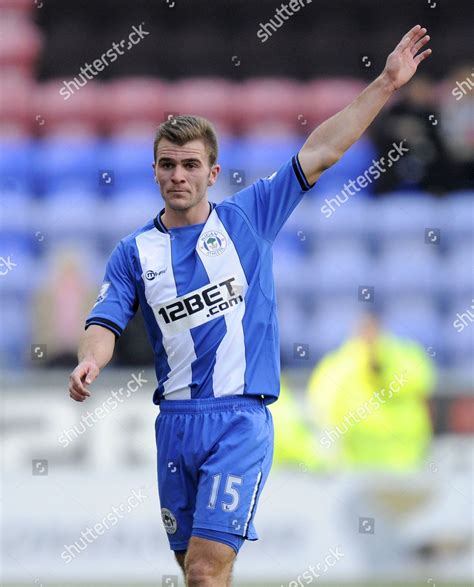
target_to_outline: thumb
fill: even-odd
[[[99,372],[99,370],[97,366],[93,364],[91,364],[87,369],[86,373],[85,384],[89,384],[93,382],[97,376]]]

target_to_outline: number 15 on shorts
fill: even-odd
[[[225,482],[224,495],[231,497],[230,501],[226,500],[222,500],[220,503],[223,511],[228,512],[233,512],[238,508],[240,496],[235,486],[240,486],[243,482],[243,478],[235,475],[228,474]],[[215,509],[219,490],[222,478],[222,474],[217,474],[213,476],[213,481],[211,493],[207,508],[211,509]]]

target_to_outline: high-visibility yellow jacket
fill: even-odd
[[[297,467],[303,471],[315,470],[320,466],[321,460],[318,454],[317,436],[305,420],[304,411],[292,393],[284,376],[281,380],[279,399],[268,407],[271,411],[274,425],[275,443],[273,463],[277,466],[290,466]]]
[[[426,398],[432,392],[435,381],[435,373],[433,363],[427,352],[417,343],[382,334],[374,344],[374,355],[382,367],[377,375],[369,367],[369,348],[367,342],[359,337],[351,339],[323,359],[314,370],[308,383],[308,402],[311,407],[312,417],[318,429],[319,443],[326,464],[332,467],[377,468],[392,470],[404,470],[416,467],[424,456],[432,435],[431,423]]]

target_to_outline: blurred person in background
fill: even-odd
[[[33,303],[34,311],[34,329],[35,333],[33,339],[47,346],[47,359],[44,364],[51,366],[71,367],[76,362],[77,344],[77,333],[81,328],[93,302],[96,297],[96,291],[91,279],[84,268],[90,266],[84,262],[84,257],[74,245],[68,247],[62,247],[54,251],[49,260],[50,269],[46,272],[47,278],[37,292]],[[54,308],[54,320],[51,316],[51,308]]]
[[[274,426],[274,466],[283,466],[297,467],[304,471],[315,471],[321,468],[322,462],[317,437],[306,418],[303,409],[295,398],[293,390],[291,390],[285,377],[281,376],[279,400],[271,405],[271,409]]]
[[[437,110],[433,83],[425,74],[414,79],[412,83],[404,88],[400,99],[382,115],[373,127],[371,133],[380,156],[386,156],[394,144],[405,140],[410,151],[392,166],[387,168],[375,185],[375,189],[378,194],[397,190],[418,189],[439,195],[453,188],[455,179],[449,152],[439,123],[440,115]]]
[[[374,314],[367,314],[363,318],[354,337],[349,339],[339,348],[325,356],[314,370],[310,378],[307,392],[313,418],[318,428],[320,446],[326,466],[336,468],[402,470],[409,470],[421,465],[433,436],[427,398],[432,393],[435,382],[434,365],[424,348],[416,342],[396,337],[382,330],[378,317]]]
[[[474,185],[474,95],[472,91],[474,87],[474,69],[469,64],[453,70],[444,84],[440,102],[441,127],[451,158],[454,163],[456,171],[456,189],[472,189]]]

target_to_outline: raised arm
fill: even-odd
[[[301,166],[309,183],[313,184],[325,170],[337,162],[349,147],[356,142],[369,126],[392,94],[411,79],[420,63],[431,54],[431,49],[427,49],[419,53],[420,49],[429,41],[430,37],[426,33],[426,29],[417,24],[407,33],[389,56],[382,74],[378,77],[349,105],[316,128],[309,136],[298,155]]]
[[[103,367],[107,365],[113,355],[116,337],[112,331],[99,325],[91,325],[86,331],[80,343],[78,353],[78,358],[79,364],[70,375],[69,380],[69,389],[70,397],[75,400],[81,402],[91,395],[86,386],[94,381]]]

